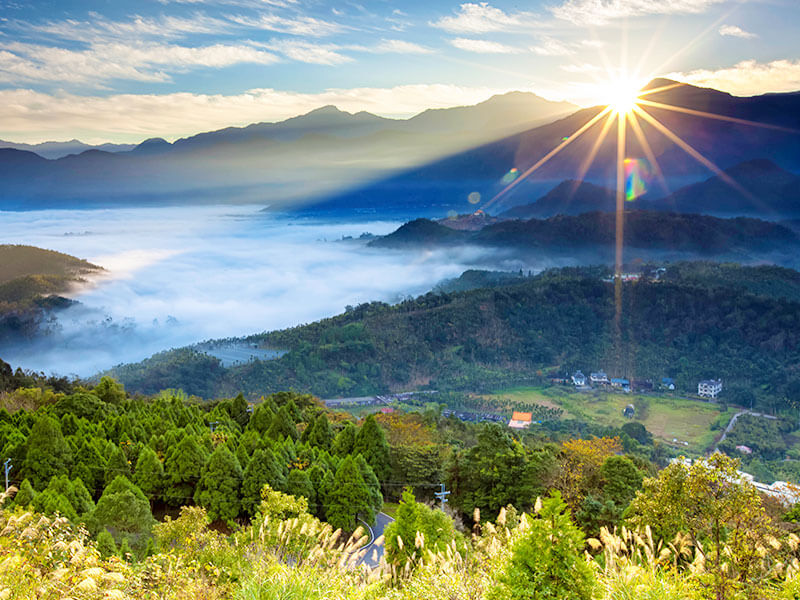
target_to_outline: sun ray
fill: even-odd
[[[666,195],[670,195],[670,190],[663,172],[651,147],[638,121],[635,111],[632,111],[627,115],[633,132],[652,167],[659,182]]]
[[[700,163],[705,166],[717,175],[732,187],[749,199],[754,200],[753,196],[719,167],[690,145],[642,108],[637,106],[634,109],[637,115],[644,119],[674,143]]]
[[[621,113],[617,115],[617,148],[616,181],[616,239],[615,262],[615,274],[618,278],[622,270],[622,259],[624,216],[625,188],[625,181],[624,164],[626,149],[626,116]]]
[[[611,107],[606,107],[597,114],[572,134],[523,173],[486,203],[483,208],[485,210],[506,194],[522,181],[528,177],[562,150],[589,129],[603,117],[611,111]]]
[[[574,194],[588,171],[609,131],[614,122],[613,116],[610,112],[607,116],[602,128],[589,153],[581,165],[574,183],[570,191],[570,197]]]
[[[800,131],[793,129],[781,126],[757,122],[698,110],[685,108],[644,99],[638,99],[636,103],[652,107],[696,116],[725,121],[746,125],[794,133],[800,133]]]
[[[637,99],[649,95],[660,92],[666,91],[680,87],[686,86],[687,84],[680,82],[677,82],[665,85],[640,91],[638,95]]]

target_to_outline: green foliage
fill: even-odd
[[[267,433],[268,437],[274,440],[279,440],[284,438],[288,439],[297,440],[299,437],[296,426],[287,406],[282,406],[274,416]]]
[[[490,598],[500,600],[590,600],[595,586],[595,579],[591,565],[584,557],[584,533],[570,521],[569,511],[558,492],[554,492],[551,497],[543,501],[537,518],[533,518],[526,533],[514,546],[511,558],[505,571],[499,578],[499,583],[489,594]]]
[[[194,497],[195,488],[202,474],[207,458],[206,452],[198,443],[194,435],[185,435],[178,444],[169,449],[165,466],[165,470],[168,481],[168,486],[165,492],[165,500],[174,506],[180,506],[185,504]]]
[[[222,444],[215,449],[204,468],[194,495],[195,502],[207,508],[209,518],[213,520],[222,520],[231,524],[241,511],[241,504],[240,493],[243,475],[239,462],[226,445]]]
[[[123,385],[119,383],[112,378],[107,376],[103,376],[98,384],[92,391],[101,401],[111,404],[121,404],[126,398],[126,394]]]
[[[26,456],[21,468],[25,476],[29,479],[34,488],[41,489],[47,486],[51,478],[55,476],[68,474],[72,456],[71,448],[64,439],[59,422],[44,413],[36,418],[26,443]]]
[[[390,458],[389,447],[384,431],[378,424],[374,415],[369,414],[357,432],[351,453],[356,455],[361,454],[380,480],[386,480],[390,469]]]
[[[152,500],[159,499],[164,489],[165,477],[164,467],[157,455],[151,448],[145,446],[139,454],[136,465],[133,481],[142,491],[145,495]]]
[[[356,428],[352,423],[348,421],[334,439],[332,446],[332,452],[340,458],[352,453],[355,444],[357,432]]]
[[[126,534],[141,535],[149,533],[155,521],[150,510],[150,503],[139,488],[132,483],[125,477],[120,475],[115,478],[105,489],[89,519],[93,529],[97,531],[106,528],[116,535]]]
[[[370,501],[370,495],[366,484],[355,461],[351,456],[347,456],[341,462],[334,477],[332,487],[326,498],[326,514],[328,522],[334,527],[353,532],[356,526],[356,519],[359,514],[368,522],[374,522],[374,514]]]
[[[35,501],[36,493],[29,479],[25,478],[19,486],[19,489],[13,500],[13,504],[24,508],[30,506]]]
[[[117,555],[119,551],[112,535],[108,530],[104,528],[97,534],[96,539],[97,548],[101,555],[106,558]]]
[[[386,561],[398,568],[398,572],[410,572],[430,553],[443,552],[455,539],[460,551],[464,549],[463,539],[455,529],[453,520],[442,511],[433,509],[416,501],[412,492],[408,488],[403,493],[394,521],[387,526],[384,532]]]
[[[261,490],[266,484],[275,489],[283,489],[285,485],[285,478],[284,471],[271,448],[261,448],[256,450],[243,474],[242,488],[241,489],[243,510],[251,516],[255,515],[261,500]]]
[[[127,457],[120,447],[114,444],[111,444],[112,447],[108,457],[108,461],[106,465],[104,476],[104,483],[107,487],[117,476],[123,476],[127,478],[131,478],[130,466]]]

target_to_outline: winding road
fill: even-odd
[[[382,512],[380,512],[376,515],[375,526],[370,526],[362,521],[367,528],[371,535],[371,541],[366,547],[368,550],[360,562],[372,568],[376,568],[379,564],[384,552],[384,546],[382,541],[377,544],[375,543],[377,539],[384,535],[385,527],[395,519]]]

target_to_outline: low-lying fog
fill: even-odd
[[[82,304],[62,312],[48,337],[0,349],[0,357],[14,366],[59,374],[87,376],[122,362],[138,361],[159,351],[212,338],[239,336],[302,324],[342,312],[346,306],[374,300],[393,302],[404,296],[424,293],[444,278],[455,277],[468,268],[487,266],[478,250],[407,253],[368,249],[361,240],[341,241],[343,236],[357,237],[364,232],[381,235],[391,232],[401,223],[384,221],[349,223],[306,220],[291,222],[251,207],[216,206],[65,211],[8,212],[0,214],[0,243],[28,244],[68,253],[104,267],[109,272],[73,297]],[[498,268],[527,268],[512,261],[493,265]]]

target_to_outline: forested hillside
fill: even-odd
[[[673,376],[680,390],[692,390],[700,378],[724,378],[727,399],[770,410],[790,404],[800,386],[800,374],[794,368],[800,358],[800,305],[796,300],[797,273],[790,270],[705,263],[699,266],[681,264],[669,267],[659,281],[642,280],[623,284],[619,339],[616,335],[614,285],[603,280],[609,274],[605,268],[570,268],[547,271],[512,285],[453,293],[432,293],[392,306],[381,303],[363,304],[343,314],[319,322],[249,338],[265,346],[288,350],[287,354],[274,361],[256,361],[224,370],[215,358],[189,349],[163,353],[138,364],[117,367],[112,373],[131,389],[151,394],[169,386],[208,396],[243,393],[253,396],[289,388],[326,397],[359,395],[414,388],[488,390],[519,381],[541,378],[551,371],[560,373],[603,368],[613,376],[656,380]]]
[[[35,335],[48,311],[69,306],[72,302],[57,295],[67,293],[76,284],[84,281],[87,276],[101,272],[101,268],[86,261],[61,253],[25,245],[0,245],[0,342],[6,340],[11,341],[20,336]]]

